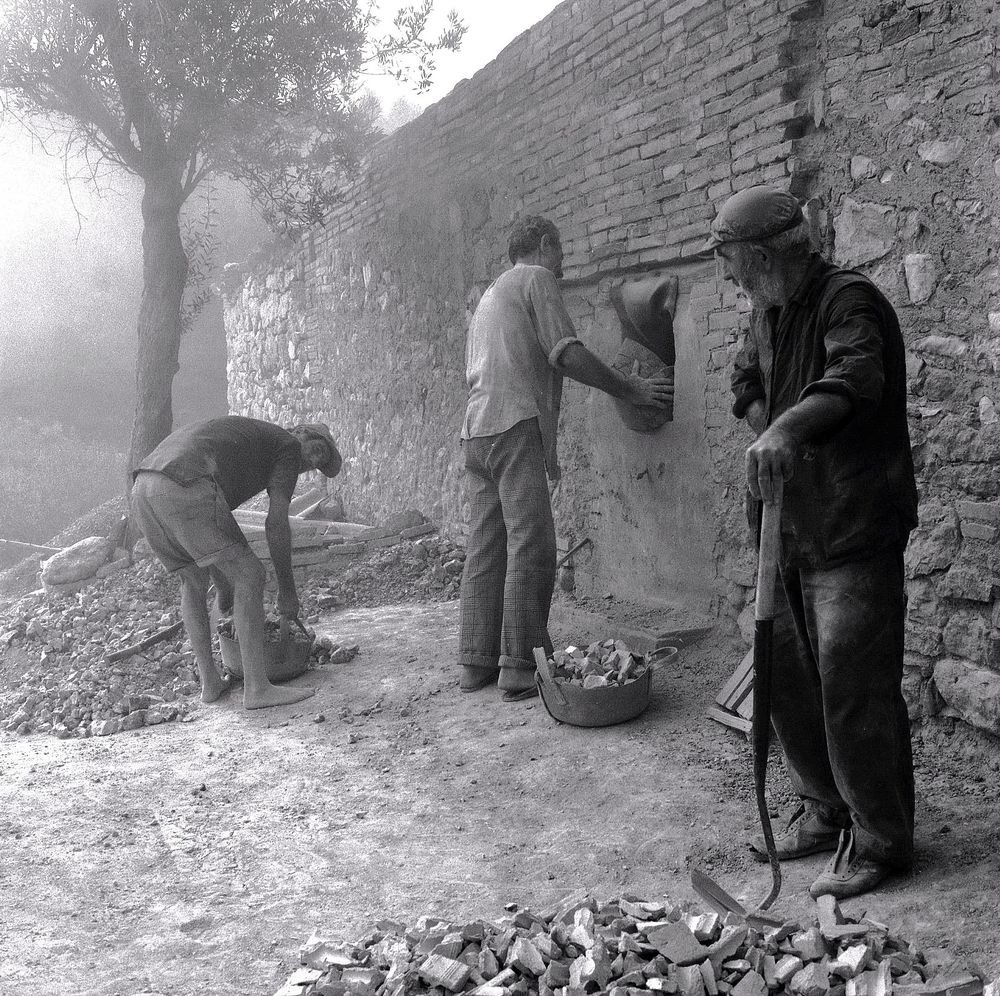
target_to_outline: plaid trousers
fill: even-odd
[[[553,650],[547,626],[554,585],[556,552],[555,532],[545,468],[543,445],[537,419],[522,420],[503,433],[462,440],[471,508],[471,522],[460,596],[459,665],[534,669],[533,647],[542,647],[549,656]]]

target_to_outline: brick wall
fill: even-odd
[[[567,383],[559,444],[564,476],[555,498],[561,545],[589,536],[594,546],[576,558],[576,583],[586,593],[677,600],[735,622],[751,600],[754,568],[742,508],[742,452],[751,437],[729,414],[728,372],[747,321],[711,264],[695,258],[717,206],[733,191],[760,181],[791,189],[807,202],[818,241],[837,259],[872,274],[898,307],[909,351],[912,429],[921,487],[922,524],[909,552],[908,692],[915,714],[947,709],[1000,733],[1000,707],[981,704],[1000,701],[1000,612],[992,607],[1000,485],[994,466],[1000,435],[994,401],[1000,358],[1000,271],[995,260],[1000,117],[996,116],[996,9],[988,3],[819,2],[696,0],[569,0],[471,79],[380,145],[341,207],[294,249],[230,273],[226,305],[231,410],[286,421],[301,414],[330,421],[348,460],[337,487],[354,517],[373,520],[415,505],[459,534],[466,519],[457,442],[464,406],[464,335],[481,291],[504,266],[506,226],[520,212],[546,213],[563,231],[567,305],[588,345],[610,362],[621,337],[607,294],[613,282],[661,271],[680,277],[676,420],[651,438],[624,429],[609,398]]]

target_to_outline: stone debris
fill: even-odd
[[[315,665],[330,664],[337,665],[347,663],[356,657],[360,648],[357,643],[342,645],[328,635],[317,635],[316,631],[306,625],[304,636],[313,641],[309,656],[310,664]],[[238,643],[233,617],[221,617],[216,627],[218,634]],[[280,617],[268,616],[265,620],[265,640],[275,640],[281,629]],[[300,633],[294,632],[292,638],[298,638]]]
[[[334,579],[325,583],[318,577],[304,581],[306,586],[314,584],[319,604],[325,607],[340,605],[373,605],[412,601],[449,600],[458,598],[466,554],[464,548],[450,540],[424,535],[416,540],[401,540],[388,548],[372,550],[364,559],[359,558]]]
[[[611,685],[623,685],[635,680],[645,672],[647,664],[644,655],[633,653],[623,640],[608,639],[602,642],[592,643],[585,649],[570,645],[563,651],[554,651],[552,659],[552,673],[556,681],[578,684],[586,688],[605,687]]]
[[[120,661],[108,662],[107,654],[132,644],[180,621],[178,585],[155,560],[145,560],[103,579],[96,579],[80,591],[57,593],[41,590],[28,594],[0,611],[0,652],[16,651],[31,663],[12,688],[0,688],[0,728],[20,734],[48,733],[59,738],[104,736],[176,720],[188,720],[201,692],[195,662],[184,630]],[[341,645],[327,635],[317,638],[310,656],[310,666],[347,663],[359,652],[356,644]],[[300,593],[304,610],[318,620],[318,606],[307,592]]]
[[[754,926],[735,914],[700,913],[688,904],[650,903],[628,896],[602,903],[581,890],[541,912],[508,904],[507,915],[492,921],[478,919],[463,923],[423,915],[412,926],[386,918],[353,945],[328,941],[315,934],[299,950],[301,966],[276,996],[409,996],[420,993],[486,996],[647,996],[650,992],[679,996],[766,996],[777,993],[814,996],[997,996],[997,981],[985,987],[981,974],[956,962],[941,967],[883,925],[866,919],[851,921],[827,897],[811,922],[790,921],[774,927]],[[854,926],[862,937],[828,939],[823,926]]]
[[[8,606],[0,616],[0,650],[19,650],[29,666],[15,687],[0,690],[0,726],[18,734],[48,733],[59,738],[101,736],[188,717],[190,703],[201,692],[189,648],[185,648],[184,632],[113,664],[104,659],[110,651],[136,642],[180,621],[176,582],[152,561],[95,581],[77,593],[61,594],[34,591]]]
[[[94,536],[63,551],[75,550],[72,560],[87,559],[86,578],[48,583],[0,609],[0,654],[10,649],[21,654],[30,666],[12,687],[0,688],[0,729],[22,734],[45,733],[61,738],[103,736],[179,719],[187,721],[201,691],[193,655],[183,630],[119,661],[107,661],[108,653],[135,644],[180,621],[178,585],[138,542],[134,564],[125,556],[108,561],[116,549],[114,535],[104,539]],[[391,515],[383,527],[291,517],[297,556],[323,555],[307,566],[294,567],[303,617],[314,642],[309,659],[309,666],[343,665],[358,655],[358,644],[343,644],[314,628],[324,612],[347,604],[368,605],[405,601],[457,598],[465,556],[462,546],[433,535],[437,527],[416,510]],[[237,511],[247,533],[263,532],[264,512],[242,509]],[[53,573],[50,565],[50,577],[80,574],[83,567]]]

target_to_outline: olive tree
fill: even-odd
[[[437,38],[427,38],[432,0],[401,10],[388,32],[377,32],[376,12],[366,0],[9,0],[0,14],[0,92],[6,112],[91,165],[95,182],[107,167],[128,171],[141,181],[143,286],[137,326],[136,403],[128,465],[133,468],[172,428],[171,384],[177,369],[189,261],[182,236],[181,210],[193,193],[212,175],[229,176],[245,186],[273,227],[292,233],[319,220],[339,196],[372,136],[372,110],[357,96],[364,73],[378,70],[412,82],[418,90],[429,86],[436,51],[458,49],[465,27],[453,12]]]

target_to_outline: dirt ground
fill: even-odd
[[[656,676],[654,699],[643,717],[625,725],[589,730],[556,724],[538,702],[503,704],[496,689],[460,695],[454,666],[457,602],[342,610],[326,615],[318,630],[362,647],[350,664],[315,670],[298,681],[318,689],[314,699],[279,710],[244,713],[237,698],[197,709],[190,723],[171,723],[103,739],[68,740],[0,734],[0,828],[5,844],[1,868],[0,995],[47,991],[87,996],[154,994],[196,996],[271,996],[297,965],[297,949],[315,928],[328,937],[354,939],[379,917],[497,917],[507,901],[539,906],[581,887],[605,897],[630,892],[649,898],[695,899],[686,872],[692,856],[731,892],[751,904],[766,895],[770,872],[747,857],[744,839],[755,823],[749,750],[743,737],[704,718],[704,710],[745,652],[734,640],[712,634],[684,650]],[[918,734],[918,860],[914,874],[843,905],[852,915],[866,911],[921,947],[973,959],[989,980],[1000,974],[998,780],[983,751],[996,748],[942,724]],[[809,914],[808,885],[825,860],[820,856],[788,864],[777,912]],[[585,616],[557,606],[553,628],[556,645],[611,635],[600,616],[585,634]],[[788,807],[787,782],[776,760],[770,780],[775,809]]]

